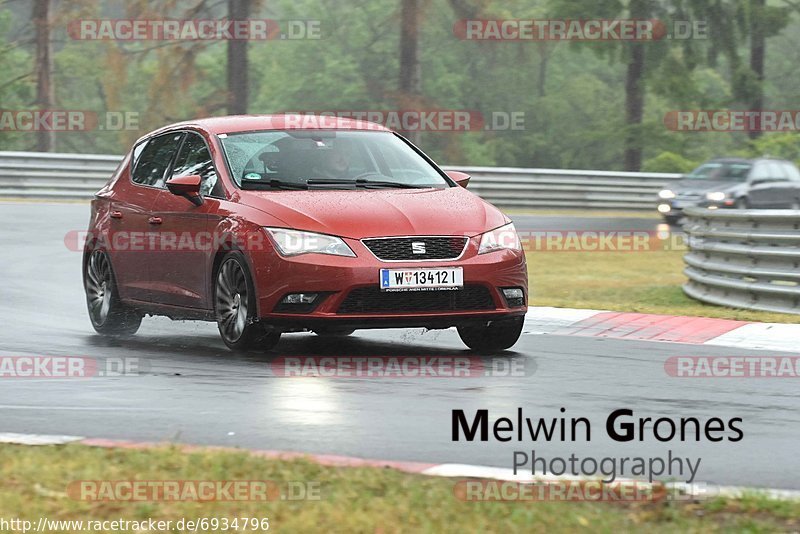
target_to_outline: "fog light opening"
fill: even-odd
[[[299,305],[304,305],[313,304],[316,300],[318,296],[318,293],[294,293],[287,295],[282,299],[281,304]]]
[[[525,302],[524,299],[524,291],[520,288],[502,288],[502,292],[505,299],[507,303],[508,307],[516,307],[523,306]]]

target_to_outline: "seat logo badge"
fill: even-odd
[[[423,242],[412,242],[412,250],[413,254],[425,254],[426,252],[426,244]]]

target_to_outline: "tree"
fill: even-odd
[[[653,43],[634,42],[628,43],[628,54],[625,87],[625,115],[627,127],[623,160],[624,171],[637,171],[641,170],[643,148],[638,130],[642,123],[644,112],[646,57],[645,47]],[[649,18],[651,14],[651,8],[649,0],[630,0],[629,13],[631,19],[642,20]]]
[[[248,106],[248,42],[244,40],[230,40],[227,44],[227,109],[229,114],[246,114]],[[230,20],[244,20],[248,18],[250,13],[250,0],[228,0],[228,15]]]
[[[50,0],[34,0],[32,16],[35,32],[35,62],[36,92],[35,106],[41,110],[51,110],[54,106],[54,89],[51,78],[53,70],[50,17],[49,19]],[[45,129],[37,132],[36,151],[51,152],[55,150],[55,131],[51,129]]]
[[[421,68],[419,58],[419,28],[421,20],[420,0],[401,0],[400,54],[399,80],[400,102],[403,107],[410,105],[415,108],[419,106],[422,91],[421,78]],[[410,132],[403,132],[412,143],[419,144],[420,130]]]
[[[767,38],[779,34],[788,23],[792,3],[787,1],[788,6],[767,6],[765,0],[702,0],[694,7],[698,17],[708,20],[710,25],[709,66],[716,67],[716,49],[721,49],[729,64],[731,89],[735,105],[745,106],[751,110],[763,110],[765,105],[764,88]],[[741,45],[749,39],[749,65],[744,65],[740,55]],[[763,133],[758,129],[747,132],[750,139],[755,139]]]

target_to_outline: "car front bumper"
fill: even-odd
[[[527,311],[528,295],[527,270],[524,252],[504,250],[478,255],[478,241],[474,238],[469,241],[463,255],[458,260],[389,262],[379,260],[358,240],[344,239],[356,254],[356,258],[318,254],[307,254],[284,258],[271,249],[250,253],[250,259],[258,300],[258,314],[261,320],[284,330],[330,327],[355,328],[420,327],[441,328],[472,322],[483,322],[522,315]],[[460,266],[463,270],[464,288],[459,290],[414,292],[382,293],[379,287],[380,269],[410,269]],[[288,309],[282,302],[286,295],[295,293],[318,293],[317,300],[310,306]],[[523,292],[523,302],[509,303],[503,295],[502,288],[520,288]]]
[[[729,199],[723,201],[695,200],[690,201],[677,199],[673,200],[663,200],[659,199],[658,206],[658,210],[664,217],[678,217],[682,216],[684,209],[691,207],[696,207],[712,209],[728,209],[734,207],[734,201]],[[665,205],[667,209],[663,208]]]

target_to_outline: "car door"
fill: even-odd
[[[150,138],[142,142],[134,148],[129,181],[123,183],[110,206],[110,218],[109,253],[121,298],[145,301],[151,301],[154,295],[150,270],[151,244],[148,235],[152,229],[151,218],[151,211],[160,193],[164,177],[183,134],[168,133]]]
[[[766,161],[760,161],[755,164],[748,179],[747,198],[747,205],[751,208],[769,208],[771,202],[769,189],[775,181],[775,170],[772,165],[772,162]]]
[[[784,208],[789,209],[800,209],[800,170],[793,164],[789,162],[784,162],[784,170],[788,178],[787,189],[783,198],[785,202]]]
[[[188,308],[209,309],[210,305],[208,268],[211,255],[215,253],[214,238],[208,232],[210,214],[216,213],[223,193],[222,185],[204,138],[197,132],[187,131],[176,157],[169,177],[201,175],[201,195],[205,201],[198,207],[185,198],[164,190],[158,195],[153,208],[153,215],[158,221],[158,230],[161,237],[159,254],[154,255],[151,267],[157,303]]]
[[[768,188],[768,196],[770,200],[770,207],[782,209],[792,209],[800,204],[800,172],[791,162],[778,162],[782,169],[784,178],[781,182],[772,184]]]
[[[770,208],[775,208],[788,207],[788,203],[784,198],[789,185],[787,176],[784,171],[784,167],[780,161],[771,161],[769,165],[770,171],[770,177],[769,181],[765,183],[764,187],[765,207]]]

